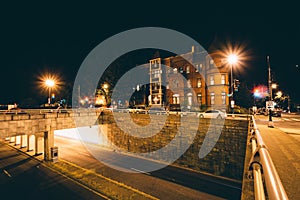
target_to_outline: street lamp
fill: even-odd
[[[233,95],[234,91],[233,84],[234,86],[233,81],[233,69],[232,71],[233,65],[234,65],[238,63],[239,59],[238,55],[234,54],[229,54],[227,57],[227,61],[230,65],[231,81],[231,95],[230,95],[232,100],[231,101],[232,112],[234,115],[234,100]]]
[[[48,97],[48,102],[49,106],[51,102],[51,95],[50,97],[51,93],[51,87],[52,89],[55,85],[55,81],[52,79],[46,79],[45,82],[46,87],[48,87],[49,96]]]
[[[105,99],[106,103],[105,101],[106,106],[107,106],[109,102],[108,101],[109,93],[108,95],[109,91],[109,84],[108,83],[104,83],[102,86],[103,92],[104,90]]]

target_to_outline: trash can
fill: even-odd
[[[51,161],[53,162],[57,162],[58,160],[58,147],[51,147]]]

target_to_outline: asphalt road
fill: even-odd
[[[274,124],[275,128],[279,129],[284,132],[288,134],[298,141],[300,141],[300,114],[293,114],[283,113],[281,117],[272,117],[272,120]],[[255,118],[259,119],[256,121],[260,124],[267,124],[269,120],[267,116],[259,115]]]
[[[299,139],[300,121],[299,115],[291,114],[285,114],[280,118],[273,118],[274,124],[274,128],[268,127],[268,118],[265,116],[257,116],[256,121],[261,134],[262,138],[268,149],[273,162],[283,185],[288,196],[289,200],[299,200],[300,188],[298,184],[300,181],[300,143]]]
[[[81,143],[80,141],[57,136],[55,138],[55,146],[58,146],[59,150],[59,158],[61,158],[76,164],[84,168],[93,170],[105,176],[118,181],[152,195],[161,199],[220,199],[225,198],[236,199],[240,199],[240,183],[233,183],[227,180],[222,180],[191,171],[170,166],[153,172],[145,173],[133,173],[123,172],[107,166],[100,162],[91,155]],[[101,158],[105,161],[108,161],[116,166],[123,166],[130,169],[129,160],[139,163],[139,162],[144,164],[152,161],[147,161],[134,157],[129,156],[104,148],[97,148],[97,154],[101,154]],[[138,172],[140,169],[132,169],[132,172]]]
[[[0,142],[0,185],[1,199],[16,199],[20,200],[35,199],[51,200],[58,199],[73,199],[71,200],[80,199],[105,199],[90,190],[55,172],[45,166],[38,161]]]

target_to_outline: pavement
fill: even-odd
[[[300,141],[295,139],[295,138],[283,130],[276,126],[276,119],[274,123],[274,128],[268,128],[268,121],[258,118],[256,120],[257,125],[263,139],[269,151],[270,155],[284,187],[287,194],[290,200],[300,200],[300,186],[299,188],[300,180]],[[293,134],[298,134],[297,132]]]
[[[24,200],[39,199],[51,200],[56,199],[106,199],[103,195],[75,182],[71,179],[51,169],[37,159],[27,155],[8,145],[0,142],[0,187],[1,199],[20,199]]]

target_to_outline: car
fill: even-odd
[[[146,108],[145,106],[133,106],[133,108],[129,109],[129,113],[142,114],[146,114],[147,113]]]
[[[278,109],[274,109],[272,112],[272,116],[275,117],[281,117],[282,110]]]
[[[148,111],[147,109],[147,113],[150,114],[163,115],[167,115],[167,111],[162,107],[152,107],[154,108],[151,107]]]
[[[206,110],[208,111],[198,113],[198,117],[201,118],[212,118],[223,119],[227,117],[227,116],[226,112],[223,112],[219,110]]]

